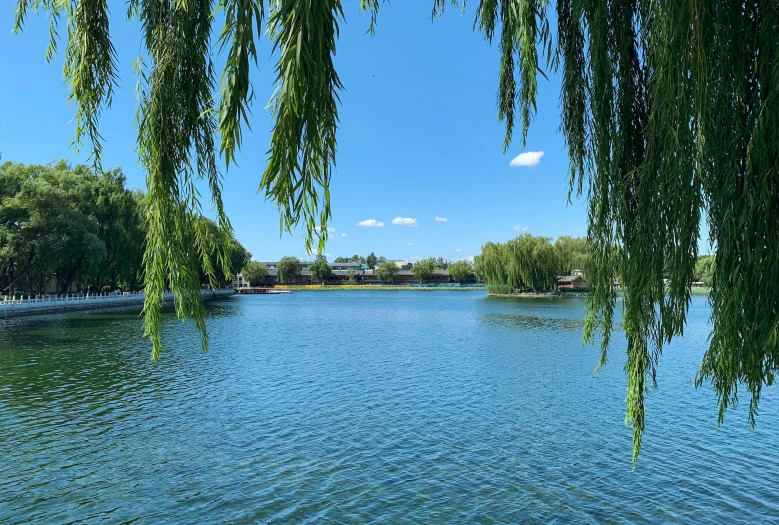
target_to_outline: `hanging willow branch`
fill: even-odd
[[[750,421],[753,425],[762,385],[772,383],[779,359],[779,296],[774,288],[779,282],[779,143],[776,133],[779,111],[776,92],[779,78],[779,19],[777,2],[635,0],[631,1],[561,0],[557,2],[559,48],[563,80],[563,128],[571,161],[571,191],[585,191],[590,201],[589,232],[596,271],[588,280],[593,289],[589,302],[586,335],[590,340],[598,327],[603,335],[603,361],[606,355],[616,299],[612,283],[618,279],[624,292],[623,315],[628,341],[628,377],[627,422],[633,426],[634,462],[639,452],[644,425],[644,395],[650,379],[655,386],[657,365],[664,344],[683,332],[697,251],[702,208],[707,212],[710,240],[716,251],[716,273],[711,297],[714,331],[696,382],[711,381],[720,398],[720,423],[728,406],[736,402],[739,384],[745,385],[750,395]]]
[[[585,339],[602,338],[601,365],[606,360],[617,302],[615,279],[623,290],[622,312],[628,343],[627,423],[633,426],[634,462],[639,452],[644,428],[644,394],[655,378],[662,347],[684,331],[702,214],[705,210],[716,259],[711,299],[713,326],[711,342],[695,382],[711,382],[719,396],[720,422],[743,384],[750,396],[750,424],[754,424],[762,385],[771,384],[779,366],[779,98],[779,4],[774,0],[700,2],[696,0],[557,0],[557,38],[553,51],[547,16],[548,0],[476,0],[475,28],[500,47],[497,99],[498,118],[506,124],[504,149],[509,147],[518,120],[524,145],[538,90],[539,56],[546,55],[562,75],[562,126],[571,164],[570,191],[589,198],[589,235],[592,264]],[[277,53],[277,89],[270,104],[275,120],[267,165],[259,189],[280,207],[282,230],[305,224],[307,248],[323,248],[330,214],[329,183],[335,160],[340,82],[333,63],[342,11],[340,0],[269,0],[267,16],[262,0],[219,0],[226,21],[218,42],[228,55],[217,102],[210,43],[214,0],[131,0],[129,14],[141,22],[148,68],[141,67],[138,144],[149,187],[150,230],[146,248],[146,325],[155,358],[160,354],[161,295],[168,286],[176,292],[178,315],[193,317],[207,342],[195,262],[215,245],[203,230],[195,178],[206,177],[223,234],[231,228],[222,208],[214,133],[221,133],[220,150],[229,169],[241,144],[253,97],[249,70],[264,23]],[[106,0],[17,0],[15,30],[20,30],[29,11],[46,11],[50,20],[49,60],[56,50],[58,20],[67,14],[68,32],[65,73],[77,111],[75,143],[90,139],[96,164],[100,162],[99,115],[110,102],[116,75]],[[379,0],[360,0],[359,7],[370,15],[369,33],[375,33]],[[466,0],[433,0],[433,18],[442,16],[447,4],[465,12]],[[486,266],[485,271],[510,278],[512,269]]]

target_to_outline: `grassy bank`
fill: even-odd
[[[548,292],[544,293],[523,293],[519,294],[515,293],[513,294],[491,293],[488,294],[489,297],[505,298],[520,299],[537,299],[560,298],[584,297],[588,294],[580,292],[571,293],[565,292]]]
[[[487,294],[491,297],[514,298],[543,298],[566,297],[584,297],[588,294],[582,291],[568,292],[549,292],[536,294],[532,293],[506,293],[494,292],[490,290]],[[692,295],[709,295],[711,288],[705,287],[694,287],[690,289]],[[617,296],[622,297],[622,291],[620,289]]]
[[[420,287],[401,285],[396,286],[370,285],[276,285],[275,288],[296,291],[485,291],[485,287]]]

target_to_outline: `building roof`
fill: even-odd
[[[361,268],[362,264],[358,262],[328,262],[329,265],[332,266],[346,267],[355,268]]]
[[[580,275],[575,275],[571,276],[562,276],[557,278],[557,282],[560,283],[573,282],[577,280],[584,280],[584,278]]]

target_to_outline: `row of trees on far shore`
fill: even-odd
[[[17,293],[38,294],[76,290],[98,292],[118,289],[135,291],[143,288],[144,250],[147,228],[147,205],[145,196],[141,191],[125,188],[126,180],[120,168],[97,173],[91,167],[80,165],[73,167],[64,160],[51,165],[28,165],[10,162],[0,163],[0,286],[9,296]],[[209,285],[208,271],[213,268],[216,284],[221,285],[230,282],[232,273],[246,264],[251,256],[236,239],[230,238],[226,244],[215,223],[203,218],[196,219],[203,243],[210,245],[210,260],[199,263],[200,283]],[[222,250],[228,255],[228,268],[224,269],[217,255]]]
[[[302,264],[300,260],[293,256],[285,256],[276,263],[277,276],[280,283],[294,283],[302,271]],[[246,262],[241,271],[242,279],[246,282],[253,284],[263,281],[269,272],[269,268],[265,264],[252,260]],[[326,261],[322,260],[318,260],[308,266],[315,280],[324,281],[330,276],[330,268]]]
[[[415,263],[411,269],[415,277],[420,283],[430,280],[435,270],[448,270],[452,280],[456,282],[463,282],[467,280],[469,275],[474,272],[473,264],[467,260],[461,260],[454,262],[441,258],[434,258],[430,258],[421,260]]]
[[[420,283],[428,281],[432,278],[435,270],[447,269],[452,280],[456,282],[465,282],[474,271],[474,267],[472,263],[466,260],[453,262],[440,258],[431,257],[417,262],[409,266],[415,277]],[[276,264],[278,282],[283,284],[296,282],[302,271],[302,262],[293,256],[285,256]],[[395,282],[401,269],[394,261],[388,261],[382,257],[377,257],[372,253],[363,260],[376,262],[375,274],[381,282]],[[247,262],[241,271],[244,282],[255,284],[263,281],[270,271],[265,264],[253,260]],[[325,259],[318,259],[308,265],[312,281],[322,283],[328,282],[332,275],[331,265]],[[334,264],[346,262],[360,262],[361,256],[340,257],[335,260]],[[351,269],[347,271],[348,282],[356,282],[356,271]],[[363,263],[369,266],[369,262]]]
[[[592,270],[587,238],[581,237],[560,236],[553,244],[550,238],[525,234],[504,243],[486,243],[482,248],[481,254],[475,258],[475,271],[478,278],[485,281],[490,292],[509,294],[514,293],[518,290],[539,291],[552,288],[557,277],[571,274],[575,271],[580,271],[585,281]],[[715,270],[715,256],[711,255],[698,256],[693,279],[711,287]],[[666,268],[663,273],[667,279],[671,277],[670,268]]]
[[[585,278],[589,270],[588,243],[586,238],[578,238],[567,236],[562,236],[552,243],[550,238],[528,234],[524,234],[504,243],[486,243],[482,248],[481,254],[475,258],[475,270],[478,276],[486,282],[489,291],[493,293],[513,293],[517,290],[530,290],[537,292],[553,288],[557,276],[571,275],[574,270],[580,270]]]
[[[370,269],[377,269],[383,263],[388,261],[384,256],[377,256],[372,251],[368,256],[364,257],[359,255],[355,255],[348,257],[340,256],[335,258],[334,263],[343,263],[354,262],[367,265]],[[446,270],[453,262],[443,257],[432,257],[428,259],[424,259],[416,263],[409,263],[407,270],[423,261],[431,261],[434,266],[434,269],[439,269]]]
[[[354,263],[365,264],[369,266],[367,267],[373,268],[387,261],[386,257],[380,256],[376,256],[374,252],[371,252],[368,256],[354,255],[348,257],[340,256],[335,258],[334,263]]]

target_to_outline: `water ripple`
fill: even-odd
[[[660,389],[648,395],[645,446],[637,471],[630,464],[630,430],[623,425],[625,341],[615,341],[608,366],[594,376],[599,349],[580,346],[583,301],[492,301],[477,293],[337,293],[239,297],[209,306],[212,351],[202,355],[194,327],[170,319],[164,333],[168,348],[159,364],[151,364],[138,315],[115,314],[0,321],[0,458],[0,523],[128,523],[224,521],[234,523],[632,523],[770,521],[779,515],[779,492],[776,487],[779,410],[773,388],[764,392],[756,431],[747,430],[745,408],[728,413],[726,425],[714,432],[716,398],[708,387],[697,390],[690,384],[705,347],[710,310],[703,299],[694,298],[685,338],[667,347],[660,364]]]

